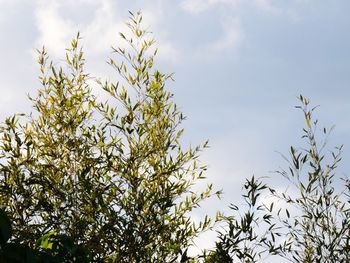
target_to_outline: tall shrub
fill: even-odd
[[[180,138],[183,132],[181,124],[185,118],[173,102],[173,95],[165,86],[172,77],[153,68],[156,51],[153,47],[154,40],[142,26],[141,13],[131,14],[128,24],[129,32],[120,34],[123,41],[127,44],[125,48],[119,47],[112,48],[116,58],[111,58],[109,62],[118,75],[118,82],[97,80],[84,71],[84,54],[79,45],[79,35],[72,41],[63,66],[58,66],[49,60],[45,49],[39,51],[40,78],[41,86],[36,97],[31,98],[35,110],[34,114],[17,115],[7,118],[1,127],[0,156],[0,204],[5,207],[13,223],[13,240],[35,246],[33,241],[50,232],[68,235],[74,243],[85,247],[90,253],[93,260],[108,260],[118,262],[172,262],[186,256],[186,249],[200,232],[208,228],[211,223],[207,216],[196,226],[188,214],[211,195],[211,184],[201,193],[192,192],[192,186],[201,179],[206,168],[198,164],[198,154],[208,143],[187,150],[181,145]],[[91,93],[91,81],[96,81],[109,96],[108,102],[101,102]]]

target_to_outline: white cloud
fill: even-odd
[[[37,40],[37,45],[44,44],[53,55],[60,56],[71,40],[79,30],[84,38],[84,45],[88,51],[97,54],[104,52],[109,49],[112,44],[117,38],[118,32],[122,30],[124,24],[122,18],[116,14],[114,1],[108,0],[99,1],[97,6],[95,1],[87,0],[83,0],[77,1],[66,0],[62,1],[38,1],[36,8],[36,22],[39,32],[39,36]],[[67,10],[71,10],[79,12],[79,4],[83,5],[85,10],[90,8],[94,10],[91,20],[85,23],[77,23],[73,21],[74,17],[65,17],[64,15]]]
[[[278,8],[277,8],[275,4],[270,0],[252,0],[248,1],[240,0],[183,0],[180,5],[184,10],[190,13],[197,14],[205,11],[211,8],[216,6],[223,5],[227,6],[231,8],[236,8],[242,6],[244,5],[242,4],[251,4],[255,7],[266,12],[274,14],[278,14],[282,11]]]
[[[18,3],[20,0],[0,0],[0,5],[4,5],[11,4],[13,5]]]
[[[166,18],[164,14],[164,8],[161,0],[156,2],[151,4],[153,5],[148,5],[143,7],[142,12],[146,27],[148,25],[152,32],[156,32],[155,36],[156,40],[156,47],[158,48],[158,52],[157,59],[164,61],[176,63],[181,61],[181,52],[179,48],[175,46],[172,42],[169,41],[169,32],[165,31],[163,25]]]
[[[82,29],[85,36],[85,42],[89,52],[93,52],[96,54],[104,52],[111,49],[110,48],[111,45],[116,45],[116,41],[118,41],[119,37],[118,33],[126,30],[126,27],[122,17],[115,13],[113,6],[113,1],[102,1],[100,6],[95,10],[95,14],[93,20]]]
[[[36,14],[36,22],[39,33],[36,43],[37,46],[45,45],[51,55],[62,57],[64,50],[79,30],[83,38],[83,44],[88,55],[100,55],[110,51],[110,46],[123,46],[124,42],[119,38],[119,32],[123,32],[128,37],[128,30],[125,24],[127,17],[127,13],[121,15],[117,10],[119,9],[116,1],[110,0],[93,1],[91,0],[81,0],[75,1],[71,0],[53,1],[40,1],[37,2],[35,14]],[[157,27],[163,18],[163,14],[162,5],[157,4],[150,6],[146,6],[143,10],[144,25],[152,29],[157,28],[157,36],[159,31]],[[173,44],[165,39],[166,37],[157,38],[157,46],[159,50],[159,59],[175,62],[179,56],[179,52]],[[93,10],[91,17],[92,18],[79,23],[74,20],[74,12],[78,12],[79,16],[84,16],[87,10]],[[66,15],[66,13],[72,13],[73,15]]]
[[[180,51],[170,42],[159,40],[158,42],[157,40],[158,51],[159,49],[158,53],[157,58],[164,61],[169,61],[175,63],[176,63],[182,60],[180,58],[181,56]]]
[[[221,51],[226,49],[230,49],[237,48],[241,43],[244,38],[243,32],[241,26],[240,20],[237,18],[230,18],[228,19],[222,23],[222,26],[224,31],[224,35],[218,40],[211,44],[211,48],[215,51]]]
[[[301,19],[296,11],[297,7],[311,2],[314,0],[294,0],[284,4],[279,1],[271,0],[184,0],[180,3],[180,7],[187,12],[193,14],[199,14],[212,8],[219,6],[224,6],[230,9],[239,10],[244,7],[254,8],[268,14],[278,16],[283,16],[288,18],[296,22],[301,20]]]
[[[205,54],[209,57],[215,56],[225,51],[236,52],[243,43],[245,39],[245,35],[239,18],[238,17],[232,18],[234,17],[230,17],[226,19],[221,22],[223,34],[219,38],[210,43],[206,44],[199,48],[198,53],[201,57]]]
[[[207,10],[212,7],[216,5],[222,4],[232,6],[230,7],[235,7],[239,5],[240,2],[241,4],[241,0],[183,0],[180,5],[184,10],[190,13],[197,14]]]
[[[115,57],[112,53],[111,46],[116,47],[130,48],[121,38],[118,32],[122,32],[128,38],[132,36],[125,23],[129,15],[126,11],[122,13],[117,11],[121,9],[118,1],[110,0],[102,0],[98,1],[90,0],[63,0],[59,1],[49,0],[37,0],[35,8],[36,25],[39,33],[35,45],[39,47],[44,45],[47,50],[50,57],[55,61],[64,58],[65,50],[69,45],[71,39],[75,37],[78,31],[81,33],[82,40],[81,43],[84,49],[86,61],[86,70],[94,77],[112,80],[117,80],[119,77],[112,68],[107,65],[106,61],[110,57]],[[143,25],[153,31],[157,32],[157,42],[155,46],[159,49],[157,59],[169,62],[175,62],[179,61],[180,53],[173,44],[167,41],[166,35],[162,37],[158,38],[158,31],[161,32],[161,21],[163,17],[162,5],[155,3],[153,5],[142,7]],[[102,99],[107,99],[106,94],[100,90],[99,86],[92,81],[90,85],[94,93]]]
[[[254,2],[253,2],[256,7],[261,10],[274,15],[280,15],[282,12],[282,10],[274,5],[271,0],[254,0]]]
[[[37,6],[35,13],[36,17],[36,24],[39,31],[39,36],[36,42],[37,46],[45,45],[45,47],[49,49],[50,53],[56,56],[63,53],[64,49],[67,45],[68,41],[73,35],[76,30],[73,25],[71,21],[63,19],[60,15],[58,11],[59,6],[58,2],[50,1],[52,2],[44,2],[40,1]]]

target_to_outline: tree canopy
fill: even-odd
[[[195,225],[188,214],[212,194],[210,185],[202,192],[196,193],[191,190],[194,183],[202,178],[206,168],[197,162],[198,154],[208,143],[184,150],[179,140],[183,131],[181,124],[185,118],[172,101],[172,93],[164,87],[172,77],[153,68],[154,57],[157,51],[152,47],[154,40],[141,25],[142,17],[140,13],[132,14],[127,24],[132,36],[129,40],[122,32],[121,37],[127,44],[127,48],[115,47],[113,51],[117,58],[111,58],[109,62],[120,78],[116,83],[95,79],[84,71],[84,54],[79,45],[80,38],[79,33],[67,50],[65,64],[59,67],[49,59],[45,48],[39,51],[40,78],[41,86],[37,96],[31,98],[36,113],[7,118],[1,129],[0,203],[5,207],[13,224],[13,240],[34,246],[33,241],[51,231],[67,235],[76,243],[87,249],[94,261],[112,259],[117,262],[144,262],[173,261],[186,250],[196,236],[212,224],[207,216],[199,225]],[[89,81],[96,81],[109,96],[109,101],[100,103],[92,93]]]
[[[350,262],[350,223],[349,204],[350,184],[348,178],[343,180],[344,189],[338,192],[335,186],[336,168],[341,159],[341,147],[326,155],[326,141],[320,143],[318,121],[314,118],[307,99],[300,95],[300,105],[306,125],[303,134],[307,148],[291,147],[289,156],[283,156],[290,166],[277,172],[296,188],[293,194],[280,193],[261,179],[253,177],[245,181],[243,198],[247,206],[231,205],[232,215],[223,215],[218,211],[215,220],[206,216],[196,225],[190,213],[211,196],[220,196],[221,191],[213,191],[211,183],[199,193],[192,187],[205,176],[206,167],[198,160],[200,152],[208,146],[207,142],[195,147],[184,147],[181,143],[183,115],[174,102],[172,93],[167,87],[172,79],[172,74],[165,74],[154,68],[157,51],[153,37],[143,26],[140,12],[130,14],[127,33],[119,33],[127,47],[113,47],[113,54],[108,63],[116,72],[118,79],[114,82],[96,78],[85,71],[85,61],[79,33],[66,51],[65,62],[59,66],[50,60],[45,48],[39,50],[40,81],[41,85],[36,96],[30,97],[35,112],[27,114],[17,114],[6,119],[0,128],[0,260],[7,262],[254,262],[258,262],[270,255],[277,255],[292,262]],[[203,248],[203,254],[192,256],[187,253],[200,233],[210,230],[216,222],[222,225],[214,249]],[[93,82],[108,95],[108,101],[101,101],[92,91]],[[264,202],[262,196],[272,196],[284,203],[280,206]],[[327,138],[329,131],[323,128],[323,138]]]

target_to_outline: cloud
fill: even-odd
[[[231,8],[235,8],[243,6],[245,4],[251,5],[261,10],[274,14],[278,14],[282,11],[274,5],[271,0],[253,0],[249,1],[237,0],[183,0],[180,5],[184,10],[190,13],[194,14],[198,14],[207,10],[210,8],[221,5],[223,5],[227,6]]]
[[[115,81],[120,80],[119,75],[110,67],[106,63],[109,57],[116,58],[112,51],[111,46],[116,47],[121,47],[131,51],[131,47],[120,37],[119,32],[123,32],[127,39],[131,37],[131,33],[126,24],[129,15],[126,11],[121,13],[117,10],[123,10],[118,1],[110,0],[103,0],[99,1],[89,0],[70,0],[52,1],[37,0],[35,8],[36,27],[39,33],[35,42],[38,47],[44,45],[47,50],[49,55],[54,61],[58,61],[64,58],[65,50],[69,45],[71,39],[75,37],[78,31],[82,37],[81,45],[83,46],[86,60],[85,69],[94,77]],[[156,32],[161,31],[156,27],[161,27],[161,19],[163,19],[163,11],[161,5],[154,3],[153,5],[142,7],[143,25],[144,27]],[[157,42],[155,46],[159,49],[157,59],[157,61],[177,62],[180,56],[179,51],[167,39],[163,34],[161,38],[156,37]],[[103,100],[107,99],[108,97],[93,80],[89,83],[93,93]]]
[[[115,40],[118,33],[123,27],[122,19],[115,10],[117,9],[113,1],[109,0],[99,1],[97,5],[95,1],[87,0],[74,1],[68,0],[61,1],[38,1],[35,12],[36,18],[36,23],[39,33],[36,43],[39,45],[45,44],[50,53],[56,56],[60,56],[72,38],[80,31],[84,38],[84,45],[88,51],[97,54],[104,52],[110,48],[110,46]],[[80,22],[74,21],[74,15],[70,17],[65,17],[65,13],[79,10],[79,5],[84,6],[84,10],[93,10],[92,15],[88,21],[84,22]]]
[[[161,60],[176,63],[182,60],[179,58],[181,57],[179,49],[178,49],[171,43],[167,41],[163,41],[161,40],[157,42],[158,50],[157,58]]]
[[[182,9],[183,9],[188,12],[194,14],[198,14],[205,11],[214,6],[222,4],[223,5],[228,5],[232,7],[234,7],[238,6],[241,2],[241,0],[183,0],[180,5]]]
[[[83,38],[83,43],[85,50],[88,55],[100,55],[110,51],[111,45],[120,47],[126,44],[120,39],[119,32],[123,32],[128,38],[128,30],[125,24],[128,13],[119,14],[117,10],[121,9],[116,1],[110,0],[93,1],[91,0],[80,0],[76,1],[68,0],[60,1],[37,1],[35,14],[36,18],[36,23],[39,34],[36,42],[37,46],[45,45],[49,52],[56,57],[62,57],[64,50],[79,30]],[[152,29],[157,28],[160,23],[163,16],[162,5],[156,4],[152,6],[146,6],[143,10],[144,25]],[[157,38],[157,46],[159,50],[159,59],[175,62],[179,56],[179,52],[171,42],[167,41],[166,37]],[[76,21],[75,17],[85,17],[84,21]]]
[[[241,26],[240,20],[237,18],[230,18],[222,22],[222,25],[224,33],[222,37],[216,41],[211,44],[210,43],[210,48],[217,52],[220,51],[227,49],[231,49],[236,48],[240,45],[244,38],[244,35]]]
[[[296,0],[292,3],[291,1],[292,5],[281,7],[282,6],[278,6],[272,1],[274,0],[255,0],[252,2],[254,7],[268,14],[275,16],[285,17],[289,19],[294,22],[298,22],[302,20],[302,19],[298,12],[296,8],[298,5],[302,5],[306,3],[305,0]]]
[[[168,62],[176,63],[181,61],[181,55],[182,53],[178,46],[177,48],[169,39],[170,37],[168,31],[164,31],[164,25],[166,18],[164,11],[164,7],[161,1],[157,1],[149,5],[143,6],[142,13],[144,20],[145,25],[150,27],[151,31],[156,33],[155,37],[156,39],[156,47],[158,48],[158,52],[157,59]]]
[[[220,6],[224,6],[232,10],[239,11],[245,7],[252,8],[262,11],[265,13],[276,16],[281,16],[286,17],[290,19],[295,22],[302,20],[296,10],[297,6],[303,6],[304,4],[312,2],[314,0],[296,0],[288,2],[288,4],[281,4],[281,2],[272,0],[251,0],[247,1],[241,0],[184,0],[180,3],[180,7],[187,12],[191,14],[197,15],[210,9]]]
[[[198,55],[202,56],[205,54],[210,57],[215,56],[225,51],[235,52],[243,43],[245,39],[245,35],[239,18],[237,17],[230,17],[222,20],[221,24],[223,33],[219,38],[210,43],[208,43],[200,47],[198,51]]]
[[[282,9],[279,8],[274,5],[271,0],[254,0],[254,5],[259,9],[271,14],[278,15],[280,15],[282,13]]]
[[[56,55],[61,54],[67,44],[68,39],[71,38],[76,29],[74,29],[74,26],[70,20],[66,19],[66,20],[61,17],[58,11],[59,3],[53,1],[45,3],[40,1],[35,11],[36,21],[37,28],[39,32],[39,36],[36,42],[37,46],[44,45],[49,49],[51,54]]]
[[[0,0],[0,5],[11,5],[9,4],[13,5],[17,4],[20,0]]]

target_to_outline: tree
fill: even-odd
[[[234,215],[224,217],[227,224],[226,228],[218,233],[218,239],[216,243],[215,249],[204,256],[206,263],[213,263],[220,262],[231,263],[235,262],[250,263],[254,263],[259,262],[270,255],[277,255],[281,253],[285,244],[279,244],[276,239],[280,236],[278,224],[276,225],[273,215],[273,205],[267,206],[262,202],[261,198],[269,192],[274,192],[274,190],[260,180],[262,179],[257,179],[253,176],[244,183],[244,193],[242,196],[245,202],[246,210],[243,205],[239,206],[232,203],[230,207]]]
[[[350,262],[350,208],[349,204],[350,190],[350,182],[348,178],[339,178],[336,173],[336,168],[341,160],[342,146],[338,147],[326,154],[327,139],[332,129],[318,129],[318,120],[313,118],[313,114],[316,107],[310,109],[309,100],[300,95],[301,105],[296,107],[302,110],[306,123],[306,128],[303,129],[303,137],[306,142],[307,148],[296,149],[295,147],[290,147],[290,158],[283,157],[290,163],[288,169],[279,171],[282,176],[288,179],[291,185],[295,187],[297,195],[281,193],[276,193],[276,196],[285,202],[286,207],[289,206],[296,213],[291,217],[291,212],[285,210],[285,217],[279,216],[283,225],[287,231],[285,233],[289,239],[289,244],[286,248],[286,253],[284,257],[295,262]],[[320,131],[324,138],[318,139]]]
[[[270,255],[277,255],[293,262],[350,262],[350,256],[350,180],[343,178],[344,191],[336,190],[336,168],[341,159],[341,146],[328,155],[324,153],[328,130],[323,128],[324,142],[318,139],[318,121],[313,119],[314,108],[310,110],[308,100],[300,95],[301,109],[307,126],[303,131],[306,147],[290,147],[290,157],[283,156],[290,166],[286,169],[278,171],[296,190],[290,194],[277,192],[273,187],[254,177],[246,180],[243,196],[246,206],[230,205],[234,214],[223,217],[219,212],[217,218],[227,223],[219,233],[215,249],[192,258],[186,254],[195,237],[212,226],[212,220],[206,216],[197,226],[191,219],[190,212],[212,195],[220,195],[220,191],[213,193],[211,185],[199,193],[193,191],[192,185],[203,178],[206,167],[199,164],[198,157],[201,150],[207,147],[207,143],[185,150],[179,141],[183,132],[181,125],[185,118],[173,102],[173,94],[164,87],[172,79],[172,75],[164,74],[154,69],[154,62],[157,50],[153,48],[154,40],[142,26],[142,15],[130,13],[129,29],[132,37],[125,33],[120,34],[127,47],[112,48],[116,57],[109,60],[110,67],[114,68],[119,78],[116,82],[104,81],[92,77],[84,71],[84,54],[80,46],[80,35],[73,39],[67,52],[65,66],[57,67],[49,59],[45,48],[39,51],[40,78],[41,86],[36,97],[31,98],[35,112],[28,114],[18,114],[6,119],[0,128],[0,245],[0,261],[37,262],[207,262],[205,263],[258,262]],[[110,96],[107,102],[101,102],[91,91],[91,82],[95,82]],[[267,202],[261,197],[270,195],[284,202],[282,206]]]
[[[242,262],[257,262],[270,255],[277,255],[292,262],[319,263],[350,262],[350,209],[349,205],[350,189],[350,179],[336,177],[336,169],[341,159],[342,146],[336,148],[327,155],[325,151],[330,131],[325,128],[321,130],[323,138],[319,139],[318,119],[313,119],[313,112],[317,107],[310,109],[309,100],[300,95],[301,105],[296,107],[301,109],[306,123],[302,137],[306,143],[306,147],[290,147],[290,157],[282,155],[289,165],[288,169],[280,170],[276,172],[288,180],[288,187],[292,186],[295,190],[291,193],[278,192],[271,187],[253,178],[246,181],[245,188],[247,193],[243,196],[248,205],[248,211],[242,213],[242,207],[232,206],[234,212],[233,216],[226,217],[227,227],[225,231],[219,232],[216,248],[206,257],[206,262],[235,262],[234,260]],[[280,202],[277,207],[273,201],[269,205],[260,198],[265,190],[265,196],[269,193]],[[339,190],[340,184],[345,187]]]
[[[17,115],[7,118],[1,127],[0,156],[0,203],[6,210],[13,224],[13,241],[27,244],[31,249],[36,247],[35,240],[51,233],[69,236],[73,243],[86,248],[92,261],[135,262],[174,262],[181,257],[186,258],[186,252],[194,237],[211,226],[211,221],[207,216],[198,226],[192,222],[189,213],[212,194],[211,184],[202,192],[196,193],[191,190],[194,183],[202,178],[206,167],[198,164],[198,154],[208,143],[184,151],[179,140],[183,131],[181,124],[185,118],[172,101],[172,93],[165,88],[166,83],[173,77],[153,69],[156,50],[152,50],[154,41],[143,27],[141,14],[130,13],[129,29],[133,37],[129,38],[121,32],[121,37],[128,44],[127,48],[112,48],[119,60],[110,59],[109,63],[118,73],[119,79],[116,83],[93,79],[84,69],[84,54],[79,45],[80,38],[79,33],[67,50],[65,67],[57,67],[50,61],[44,48],[39,51],[40,78],[41,84],[37,97],[32,98],[35,114]],[[101,102],[92,94],[89,82],[94,80],[110,95],[109,101]]]
[[[37,248],[30,248],[27,244],[23,244],[16,242],[9,242],[12,234],[12,227],[11,222],[6,213],[2,210],[0,210],[0,262],[5,263],[42,263],[79,262],[83,263],[92,260],[87,257],[88,253],[85,249],[78,245],[74,244],[70,238],[64,235],[59,235],[54,232],[49,233],[39,238],[36,242]]]

